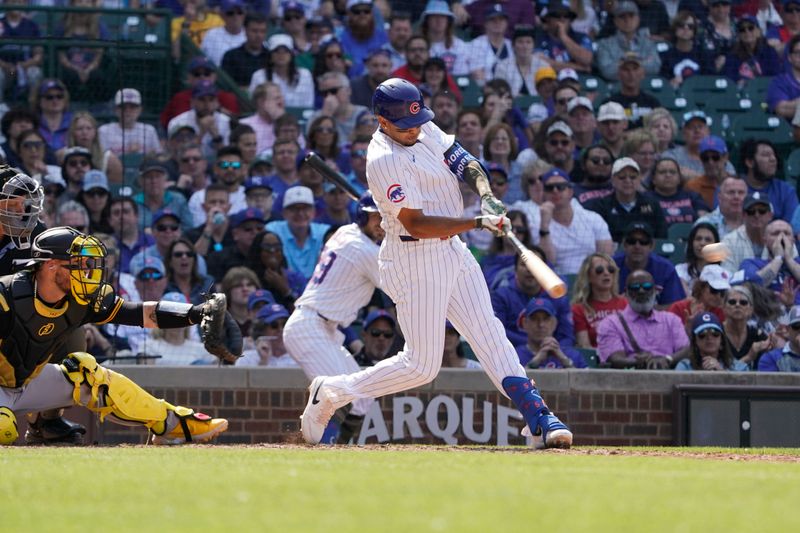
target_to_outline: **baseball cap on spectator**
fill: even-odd
[[[800,0],[782,0],[782,5],[785,7],[789,5],[790,4],[795,4],[800,5]],[[723,0],[729,3],[730,3],[731,0]],[[721,0],[716,0],[719,1]]]
[[[629,13],[632,13],[639,16],[639,9],[637,5],[634,1],[628,0],[622,0],[624,1],[618,2],[613,12],[613,16],[618,16]]]
[[[559,71],[557,75],[557,81],[572,80],[578,82],[580,81],[577,71],[571,68],[564,68]]]
[[[214,70],[214,66],[209,59],[204,56],[196,56],[189,61],[188,71],[194,74],[195,71],[201,69]]]
[[[261,151],[257,154],[251,165],[266,164],[272,165],[273,153],[272,149],[270,148]]]
[[[597,121],[601,122],[609,120],[627,120],[627,116],[624,107],[617,102],[611,101],[601,105],[598,111]]]
[[[236,228],[248,221],[254,220],[262,223],[266,223],[266,218],[262,210],[258,208],[247,208],[233,214],[230,218],[231,227]]]
[[[703,111],[697,110],[693,110],[683,114],[681,127],[685,127],[693,120],[699,119],[704,121],[707,125],[711,126],[711,120]]]
[[[739,18],[736,23],[737,28],[741,27],[745,23],[750,23],[759,28],[759,25],[757,17],[750,15],[744,15]]]
[[[169,174],[169,171],[164,162],[157,158],[152,157],[148,157],[143,160],[140,166],[139,172],[141,176],[149,172],[154,170],[158,170],[166,174]]]
[[[652,239],[655,235],[653,228],[649,223],[641,221],[634,221],[626,226],[622,234],[627,238],[634,233],[639,232],[643,233]]]
[[[248,298],[247,306],[248,310],[252,310],[256,304],[263,303],[268,305],[276,303],[275,299],[273,295],[269,290],[263,289],[258,289],[253,291]]]
[[[562,170],[554,167],[543,174],[540,179],[542,183],[546,183],[552,178],[557,176],[561,177],[570,182],[570,176]]]
[[[385,319],[391,323],[393,329],[396,327],[396,322],[393,316],[385,310],[381,309],[377,309],[372,311],[368,313],[364,320],[363,327],[364,330],[368,329],[373,323],[379,319]]]
[[[792,325],[800,323],[800,306],[794,305],[790,310],[788,314],[788,325]]]
[[[99,170],[94,169],[87,171],[84,175],[82,189],[85,193],[94,189],[102,189],[108,192],[110,191],[106,174]]]
[[[190,130],[192,134],[196,135],[197,131],[193,125],[185,123],[177,123],[172,125],[168,132],[168,138],[170,139],[174,137],[181,132],[186,129]]]
[[[713,313],[706,312],[697,314],[693,319],[691,325],[692,334],[697,334],[709,329],[714,329],[720,332],[723,331],[719,318]]]
[[[421,23],[424,23],[425,18],[430,15],[440,15],[445,16],[451,19],[455,18],[451,9],[447,2],[443,0],[429,0],[421,16]]]
[[[545,298],[533,297],[527,304],[523,311],[518,316],[517,324],[520,328],[522,327],[524,318],[530,316],[538,311],[543,311],[552,317],[556,316],[555,308],[550,300]]]
[[[572,10],[569,0],[550,0],[541,11],[540,16],[544,19],[555,14],[565,13],[568,14],[571,19],[577,18],[577,14]]]
[[[558,120],[549,126],[546,132],[546,136],[550,137],[549,136],[556,132],[562,133],[568,137],[572,137],[573,133],[572,129],[563,121]]]
[[[68,160],[73,157],[84,157],[88,158],[91,163],[92,159],[92,155],[90,151],[86,148],[81,146],[74,146],[66,149],[64,153],[62,165],[62,170],[66,165]]]
[[[493,162],[486,162],[486,168],[488,172],[498,172],[502,174],[507,181],[508,178],[508,174],[504,167],[501,164]]]
[[[49,173],[45,173],[42,178],[42,185],[46,193],[48,189],[48,186],[57,186],[60,190],[55,194],[59,195],[65,190],[67,186],[65,180],[61,175],[57,174]]]
[[[593,106],[591,100],[584,96],[578,96],[573,98],[568,102],[567,107],[567,111],[569,115],[574,110],[581,107],[587,109],[593,113]]]
[[[484,20],[488,20],[492,18],[499,17],[503,17],[509,20],[509,15],[505,11],[500,3],[496,3],[484,9]]]
[[[54,89],[58,89],[62,91],[66,91],[66,87],[60,80],[54,79],[47,79],[41,82],[39,89],[39,96],[44,95],[48,91]]]
[[[152,218],[152,225],[154,226],[160,221],[165,218],[169,217],[173,218],[180,223],[180,218],[177,213],[173,210],[169,208],[165,208],[155,212]]]
[[[290,0],[281,2],[280,7],[280,14],[279,16],[283,17],[289,12],[295,12],[301,14],[304,18],[306,15],[305,6],[297,1]]]
[[[285,47],[290,51],[294,51],[294,43],[293,39],[290,35],[286,34],[274,34],[268,39],[265,44],[267,49],[271,52],[276,50],[281,47]]]
[[[243,0],[221,0],[220,6],[222,14],[235,8],[243,8],[244,4]]]
[[[382,48],[373,48],[368,52],[363,61],[366,63],[376,56],[381,55],[391,59],[391,54],[388,49]]]
[[[314,202],[313,193],[310,188],[303,186],[293,186],[285,191],[283,199],[283,208],[298,204],[302,204],[314,206]]]
[[[191,94],[192,98],[199,98],[211,95],[216,96],[218,91],[216,84],[210,80],[206,79],[201,79],[203,80],[196,81],[192,87],[192,92]]]
[[[641,172],[640,168],[638,164],[634,159],[627,157],[623,157],[616,160],[615,161],[612,167],[612,175],[614,175],[626,168],[634,168],[637,172]]]
[[[712,135],[702,139],[699,148],[699,152],[701,155],[706,152],[717,152],[721,154],[725,154],[729,152],[728,151],[725,141],[719,137]],[[800,2],[800,0],[796,1]]]
[[[266,324],[270,324],[281,318],[288,318],[289,314],[288,310],[283,305],[276,303],[268,304],[261,308],[256,315],[256,320],[257,320]]]
[[[726,290],[730,289],[730,274],[720,266],[715,264],[709,264],[702,269],[698,280],[706,282],[715,290]]]
[[[535,30],[533,26],[529,25],[516,25],[513,32],[512,37],[512,42],[521,37],[531,37],[535,39]],[[553,77],[555,79],[555,73]]]
[[[333,31],[333,26],[331,21],[326,17],[320,17],[319,16],[308,19],[306,23],[306,29],[317,28],[326,28]]]
[[[550,66],[546,66],[540,68],[536,71],[534,81],[537,86],[541,81],[549,79],[555,80],[557,79],[557,75],[554,69]]]
[[[370,0],[348,0],[346,5],[346,9],[349,11],[352,8],[359,5],[368,5],[372,6],[372,1]]]
[[[634,51],[626,51],[620,58],[618,62],[620,66],[629,63],[634,63],[639,66],[643,66],[643,61],[640,55]]]
[[[272,193],[272,187],[271,187],[267,178],[263,176],[254,176],[249,178],[244,182],[244,186],[245,194],[255,189],[262,188],[267,189]]]
[[[131,258],[129,266],[132,275],[138,278],[141,273],[147,270],[158,271],[162,276],[165,275],[165,268],[162,260],[151,253],[147,254],[143,251],[136,254]]]
[[[755,191],[748,194],[745,199],[743,205],[743,210],[747,211],[752,207],[759,204],[762,204],[768,207],[771,212],[773,208],[768,195],[759,191]]]
[[[124,88],[117,91],[115,95],[115,105],[119,106],[123,104],[128,104],[141,105],[142,101],[140,92],[134,88]]]

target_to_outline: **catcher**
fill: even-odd
[[[149,394],[123,375],[99,365],[90,354],[83,352],[69,353],[61,364],[48,363],[76,329],[87,323],[103,324],[110,322],[150,328],[172,328],[200,324],[206,348],[222,359],[234,359],[241,355],[241,336],[231,349],[221,343],[226,311],[224,295],[213,294],[201,305],[160,302],[129,303],[118,297],[104,279],[106,249],[99,240],[69,227],[47,229],[32,240],[30,258],[21,272],[0,277],[0,444],[12,444],[18,437],[15,414],[80,404],[99,414],[102,422],[106,417],[124,425],[142,425],[151,432],[153,444],[177,444],[208,441],[224,431],[229,423],[224,419],[215,419],[181,406],[174,406]]]

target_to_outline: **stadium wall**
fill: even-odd
[[[800,386],[800,375],[767,373],[744,373],[593,370],[531,371],[551,408],[574,430],[576,445],[670,445],[675,443],[676,428],[673,419],[673,394],[675,384],[691,384],[757,387]],[[218,440],[222,443],[299,442],[299,417],[305,405],[307,381],[302,371],[293,369],[171,367],[126,366],[116,368],[156,395],[176,404],[191,406],[210,415],[226,417],[231,422],[228,431]],[[368,417],[362,441],[367,443],[390,442],[440,444],[449,443],[500,445],[525,443],[519,432],[523,425],[511,403],[499,394],[482,372],[443,368],[438,378],[429,385],[380,400],[380,411],[375,407]],[[144,443],[146,433],[110,423],[99,424],[84,409],[70,408],[67,416],[88,426],[87,442],[101,444]]]

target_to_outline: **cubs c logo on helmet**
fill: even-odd
[[[413,115],[415,115],[419,113],[420,109],[420,104],[417,102],[412,102],[410,106],[409,107],[409,113]]]
[[[388,188],[387,193],[387,199],[394,203],[399,203],[405,200],[406,196],[400,184],[393,184]]]

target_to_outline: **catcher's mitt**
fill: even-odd
[[[226,298],[224,294],[218,293],[213,293],[207,296],[207,300],[202,306],[202,319],[200,323],[201,338],[207,351],[217,357],[225,364],[233,364],[242,355],[243,343],[241,332],[236,321],[226,312]]]

